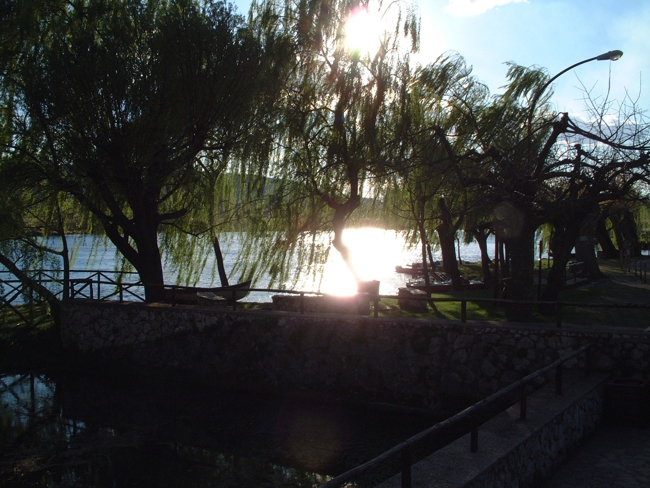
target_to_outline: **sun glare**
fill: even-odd
[[[343,240],[349,248],[351,252],[352,263],[360,279],[364,281],[373,280],[378,280],[381,276],[394,275],[397,280],[403,278],[394,273],[396,263],[404,253],[404,243],[402,239],[396,238],[395,232],[376,228],[353,228],[344,230]],[[336,295],[354,295],[357,291],[357,285],[352,273],[336,249],[331,251],[321,289],[325,293]],[[384,289],[390,289],[393,283],[384,283]]]
[[[346,23],[345,30],[345,44],[348,49],[353,51],[357,51],[362,54],[373,53],[377,51],[380,45],[381,27],[381,18],[377,15],[370,12],[367,8],[357,7],[350,14]]]

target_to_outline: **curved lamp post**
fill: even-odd
[[[619,50],[613,50],[597,56],[580,61],[566,68],[555,75],[546,82],[536,93],[532,102],[530,112],[530,118],[532,121],[532,116],[537,102],[543,93],[553,81],[565,73],[581,65],[595,60],[600,61],[607,61],[605,60],[615,61],[621,58],[623,54],[623,52]],[[530,123],[529,128],[530,130]]]
[[[528,139],[528,156],[529,162],[531,157],[531,151],[532,143],[531,139],[532,135],[532,121],[536,104],[541,96],[551,83],[565,73],[583,64],[593,61],[615,61],[621,58],[624,53],[620,50],[612,50],[597,56],[580,61],[564,69],[549,79],[535,94],[529,110],[529,114],[527,123],[528,133],[527,135]]]

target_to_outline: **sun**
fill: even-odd
[[[351,11],[345,26],[345,45],[347,49],[362,54],[371,54],[377,51],[380,45],[380,39],[382,32],[382,25],[381,18],[364,7],[357,7]]]

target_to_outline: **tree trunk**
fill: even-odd
[[[15,264],[9,257],[0,252],[0,262],[4,267],[23,283],[23,285],[33,290],[48,303],[56,329],[59,330],[61,322],[61,313],[60,302],[52,292],[30,277],[19,268]]]
[[[350,250],[343,240],[342,236],[348,216],[356,206],[348,202],[335,208],[335,213],[333,219],[333,224],[334,238],[332,243],[342,257],[352,274],[357,284],[360,284],[360,278],[357,273],[351,260]],[[350,205],[354,208],[349,209]]]
[[[487,233],[482,229],[471,229],[470,232],[477,242],[481,253],[481,261],[483,278],[483,282],[487,285],[492,284],[492,275],[490,267],[491,263],[488,252],[487,240],[490,234],[489,230]]]
[[[431,276],[429,272],[429,265],[427,257],[427,250],[431,257],[431,251],[428,245],[425,226],[425,199],[420,199],[419,204],[417,220],[418,231],[420,236],[421,248],[421,255],[422,269],[426,292],[429,297],[431,296]],[[431,259],[431,266],[433,266],[433,262]]]
[[[583,270],[586,277],[591,280],[603,278],[603,274],[600,270],[596,256],[594,243],[596,231],[596,226],[598,218],[598,211],[587,213],[579,227],[580,234],[575,243],[576,255],[576,261],[584,263]]]
[[[455,239],[455,229],[451,221],[451,215],[447,207],[443,198],[439,198],[438,205],[441,222],[436,229],[439,237],[444,270],[450,277],[452,281],[452,289],[457,291],[463,289],[463,286],[458,267],[458,262],[456,258]]]
[[[61,239],[62,249],[59,255],[61,256],[63,263],[63,275],[64,279],[63,286],[63,299],[69,299],[70,271],[70,266],[69,249],[63,220],[61,215],[61,211],[57,202],[58,217],[57,226],[57,231]]]
[[[534,295],[535,233],[535,229],[528,225],[524,224],[516,235],[508,236],[507,245],[510,262],[510,279],[507,288],[507,300],[532,301]],[[506,309],[507,320],[511,322],[526,322],[532,319],[533,308],[531,304],[508,303]]]
[[[160,250],[158,244],[158,225],[156,221],[157,211],[152,214],[148,215],[149,219],[141,217],[137,219],[135,217],[130,225],[131,231],[130,237],[134,241],[135,247],[130,244],[128,236],[121,234],[116,225],[106,224],[104,226],[108,237],[122,254],[135,268],[144,287],[145,293],[145,301],[150,302],[157,302],[164,301],[164,277]]]
[[[614,225],[614,229],[617,240],[619,250],[623,251],[627,257],[631,257],[640,256],[640,248],[636,223],[634,219],[634,216],[630,210],[626,209],[622,209],[614,215],[610,215],[610,219]]]
[[[578,236],[579,231],[578,226],[570,225],[555,225],[551,240],[550,247],[553,251],[553,263],[547,278],[547,283],[542,293],[541,300],[554,302],[558,300],[560,291],[564,285],[565,271],[567,265],[571,257],[571,252]],[[542,308],[543,313],[551,314],[555,312],[553,309]]]
[[[604,258],[611,259],[617,259],[619,256],[619,251],[616,247],[611,239],[610,234],[607,230],[606,224],[608,217],[608,212],[604,209],[599,215],[596,223],[595,236],[602,249]]]
[[[216,234],[213,238],[213,246],[215,254],[215,258],[219,275],[221,286],[229,286],[228,276],[225,269],[223,255],[220,246],[219,240]]]

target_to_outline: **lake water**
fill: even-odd
[[[130,372],[108,378],[62,359],[59,371],[0,374],[0,486],[65,487],[177,487],[222,487],[243,488],[272,487],[296,488],[316,486],[337,475],[371,459],[439,420],[430,414],[388,410],[384,407],[350,405],[316,392],[278,395],[223,391],[164,379],[139,379]],[[419,251],[406,248],[402,234],[378,229],[354,229],[344,233],[358,273],[363,280],[380,279],[382,294],[395,293],[407,277],[394,271],[394,267],[419,260]],[[94,236],[69,236],[74,258],[73,269],[112,270],[119,261],[112,245]],[[332,251],[321,276],[298,279],[296,289],[342,294],[355,292],[355,280],[336,251]],[[368,487],[397,472],[400,466],[390,465],[355,486]],[[238,253],[236,238],[223,246],[226,268],[231,269]],[[462,260],[477,261],[480,257],[477,245],[461,246]],[[211,256],[198,284],[202,286],[214,285],[211,278],[215,258]],[[177,282],[172,269],[165,267],[166,283]],[[248,300],[269,301],[268,294],[250,294]],[[262,276],[257,285],[264,288],[270,278]]]
[[[376,456],[437,422],[430,414],[407,414],[345,404],[319,394],[269,395],[212,390],[166,380],[94,376],[83,368],[70,368],[54,372],[0,375],[0,486],[65,487],[130,487],[311,488]],[[399,466],[387,466],[355,487],[369,487],[397,472]]]
[[[108,378],[71,363],[55,371],[0,374],[0,486],[69,487],[156,487],[293,488],[312,487],[365,462],[440,420],[429,414],[389,411],[383,408],[347,404],[318,393],[275,395],[225,391],[171,381],[137,378],[131,374]],[[382,294],[393,294],[407,277],[394,271],[394,266],[420,260],[418,250],[406,248],[401,234],[377,229],[351,229],[344,233],[361,279],[380,279]],[[117,261],[114,249],[96,237],[70,236],[75,256],[74,269],[113,269]],[[354,293],[354,280],[337,252],[332,252],[321,277],[299,279],[297,289],[318,290],[333,293]],[[355,486],[370,487],[399,470],[394,464]],[[460,247],[463,261],[477,262],[481,257],[477,244]],[[231,269],[237,254],[236,240],[224,247],[226,267]],[[211,286],[212,256],[198,284]],[[166,282],[175,283],[173,271],[166,269]],[[266,295],[251,295],[250,300],[268,300]],[[257,286],[264,286],[269,278],[263,276]]]
[[[357,229],[346,229],[343,237],[351,252],[352,261],[361,280],[380,280],[380,294],[397,294],[398,288],[404,286],[408,275],[395,272],[395,266],[421,261],[419,248],[411,248],[406,245],[404,234],[396,231],[372,228],[361,228]],[[333,247],[321,272],[314,275],[301,274],[296,280],[295,271],[286,282],[272,287],[340,295],[350,295],[356,293],[356,282],[353,275],[337,251]],[[103,239],[95,236],[69,236],[69,244],[73,251],[73,269],[110,270],[115,268],[117,259],[114,247]],[[226,269],[229,273],[234,266],[239,250],[239,242],[236,238],[223,240],[222,247]],[[219,286],[219,281],[212,278],[216,275],[214,255],[210,255],[196,286]],[[464,262],[480,262],[480,250],[475,241],[468,245],[460,244],[460,257]],[[180,284],[171,266],[164,266],[165,280],[167,284]],[[249,301],[270,301],[270,293],[252,293],[245,299]],[[255,285],[258,288],[269,288],[269,275],[262,275]],[[488,240],[488,252],[492,258],[494,249],[493,241]],[[441,260],[440,251],[433,250],[434,259]]]

